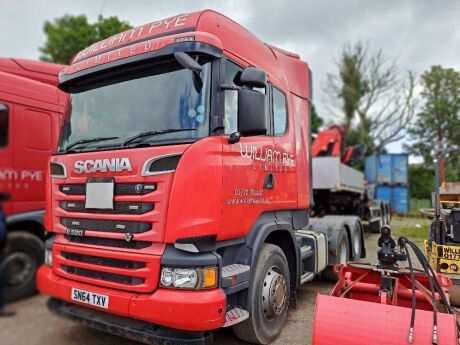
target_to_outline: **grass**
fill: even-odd
[[[415,227],[406,227],[394,232],[394,235],[400,237],[398,236],[403,236],[408,238],[411,239],[426,239],[428,235],[428,229],[424,227],[417,227],[413,226]]]
[[[427,237],[430,224],[430,220],[424,218],[400,217],[396,216],[391,220],[392,234],[395,239],[401,236],[407,237],[409,239],[413,241],[420,247],[422,247],[424,241]]]

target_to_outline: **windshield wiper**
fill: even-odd
[[[192,131],[198,129],[196,128],[183,128],[179,129],[167,129],[163,130],[151,131],[142,132],[126,139],[121,146],[125,146],[130,143],[138,139],[147,137],[152,136],[169,133],[187,131]]]
[[[78,145],[84,144],[97,142],[109,140],[119,139],[119,137],[98,137],[96,138],[79,140],[66,146],[65,151],[67,151],[72,148]]]

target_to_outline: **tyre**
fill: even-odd
[[[348,238],[346,231],[342,231],[342,236],[339,242],[338,249],[337,247],[339,262],[340,264],[344,264],[348,262],[350,257],[349,243]],[[331,282],[337,282],[338,278],[337,274],[334,269],[334,266],[329,266],[324,270],[322,274],[324,279]]]
[[[361,230],[362,232],[360,225],[358,221],[357,221],[352,224],[352,228],[350,232],[351,234],[351,241],[352,245],[351,252],[352,250],[352,255],[351,257],[353,261],[357,261],[361,259],[362,249],[363,251],[362,244],[362,235]]]
[[[380,233],[381,229],[381,228],[383,224],[382,215],[378,220],[373,222],[369,223],[369,228],[372,233]]]
[[[244,321],[234,326],[233,329],[237,337],[242,340],[250,343],[259,344],[268,344],[275,340],[280,333],[286,321],[290,294],[290,279],[289,268],[285,254],[279,247],[271,244],[264,244],[260,253],[255,271],[252,277],[251,282],[249,309],[250,317]]]
[[[2,265],[2,270],[3,274],[5,299],[7,301],[12,301],[32,295],[36,293],[35,278],[36,271],[44,261],[44,244],[37,236],[23,231],[13,231],[8,233],[8,242]]]
[[[391,224],[391,207],[389,203],[387,203],[385,204],[386,216],[386,224],[389,225]]]

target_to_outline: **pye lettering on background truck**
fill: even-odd
[[[44,261],[44,247],[43,243],[45,236],[44,220],[46,171],[49,164],[49,157],[57,145],[65,102],[68,96],[57,88],[58,74],[63,65],[20,59],[0,58],[0,199],[6,216],[8,244],[2,263],[2,269],[4,273],[5,297],[9,301],[28,296],[36,292],[35,285],[35,272]]]
[[[296,288],[323,272],[331,272],[333,265],[365,256],[362,226],[359,218],[351,216],[325,216],[318,220],[308,217],[313,206],[309,113],[311,102],[311,71],[298,55],[264,43],[233,21],[218,13],[207,11],[179,15],[129,30],[98,42],[78,53],[71,64],[61,72],[59,88],[70,94],[58,149],[51,159],[47,201],[46,226],[49,232],[46,242],[46,264],[39,269],[37,282],[40,291],[51,296],[47,306],[57,314],[109,332],[144,342],[205,343],[212,341],[212,330],[231,326],[239,338],[252,343],[271,343],[280,332],[285,322],[289,305],[296,305]]]

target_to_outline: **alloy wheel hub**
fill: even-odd
[[[272,319],[276,316],[282,313],[286,303],[287,297],[287,291],[286,280],[282,274],[278,273],[276,267],[272,267],[268,271],[264,280],[262,291],[262,304],[264,317],[268,320]]]

